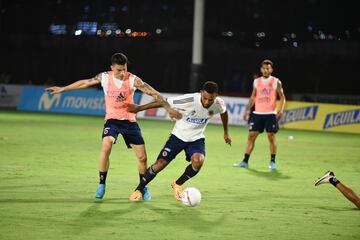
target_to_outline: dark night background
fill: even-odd
[[[111,55],[115,52],[124,52],[131,62],[128,70],[136,74],[162,92],[189,92],[190,67],[191,63],[194,1],[188,0],[163,1],[159,0],[108,0],[80,1],[60,0],[38,1],[8,1],[0,0],[1,15],[0,20],[0,83],[21,84],[51,84],[64,85],[83,78],[89,78],[109,68]],[[243,96],[249,96],[253,74],[258,72],[260,62],[265,58],[273,60],[275,67],[274,76],[281,78],[287,95],[299,93],[320,94],[359,95],[358,76],[360,37],[360,20],[356,1],[322,0],[285,1],[275,0],[235,0],[213,1],[208,0],[205,4],[204,71],[203,80],[212,80],[218,82],[223,94]]]

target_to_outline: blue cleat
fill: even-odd
[[[95,198],[100,199],[102,199],[105,193],[105,189],[106,185],[104,184],[99,184],[99,185],[96,191]]]
[[[270,161],[268,167],[269,169],[274,170],[278,167],[277,166],[275,162],[274,161]]]
[[[144,201],[150,201],[151,199],[151,195],[146,185],[143,190],[143,194],[142,197]]]
[[[249,166],[249,164],[247,162],[243,161],[236,163],[233,164],[233,167],[244,168],[248,168]]]

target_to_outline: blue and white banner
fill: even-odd
[[[44,87],[31,86],[27,86],[23,88],[23,89],[19,104],[18,105],[18,110],[23,111],[36,111],[43,112],[66,113],[105,116],[105,103],[104,94],[102,90],[91,89],[87,89],[65,92],[58,94],[52,95],[46,91]],[[141,94],[135,92],[134,101],[139,104],[140,100]]]

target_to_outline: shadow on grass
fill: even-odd
[[[289,179],[292,177],[283,174],[277,170],[263,171],[259,171],[254,169],[248,168],[249,173],[256,176],[265,178],[269,180],[280,180]]]
[[[55,204],[61,204],[72,203],[76,204],[77,203],[81,204],[86,203],[105,203],[107,204],[116,202],[116,204],[127,203],[127,201],[119,201],[119,199],[118,198],[106,199],[106,201],[98,200],[87,198],[71,198],[73,199],[65,198],[31,198],[27,199],[21,198],[15,198],[11,199],[0,199],[0,203],[7,204],[20,204],[35,203],[33,204],[39,203],[44,204],[48,203]]]
[[[187,207],[178,203],[172,204],[170,209],[163,208],[148,204],[145,205],[146,208],[152,211],[156,214],[159,214],[163,217],[159,218],[158,222],[162,222],[165,224],[171,224],[172,226],[176,225],[182,228],[187,228],[193,230],[204,232],[208,232],[213,228],[219,225],[223,224],[226,219],[226,214],[222,213],[215,219],[213,219],[214,213],[210,213],[209,216],[211,216],[212,220],[209,219],[206,214],[204,215],[204,211],[201,211],[201,207]]]
[[[355,207],[347,208],[349,207],[344,208],[346,207],[337,207],[321,206],[318,206],[314,207],[322,210],[331,211],[338,212],[342,211],[346,212],[355,211],[359,211],[360,209],[359,209]]]

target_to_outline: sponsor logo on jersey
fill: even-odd
[[[328,114],[325,116],[325,120],[323,125],[323,129],[329,129],[327,128],[337,127],[342,125],[353,124],[360,124],[360,109],[356,109],[352,110],[339,112],[336,112]]]
[[[313,120],[317,117],[316,116],[318,110],[318,106],[316,105],[312,105],[314,106],[309,106],[301,108],[291,109],[285,110],[283,115],[281,119],[279,120],[279,124],[281,125],[293,122],[302,121],[308,121]]]
[[[188,117],[187,116],[186,121],[193,124],[203,125],[207,123],[208,121],[208,119],[206,118],[194,118]]]
[[[120,92],[116,99],[116,102],[120,102],[125,100],[126,96],[125,97],[125,92]]]

